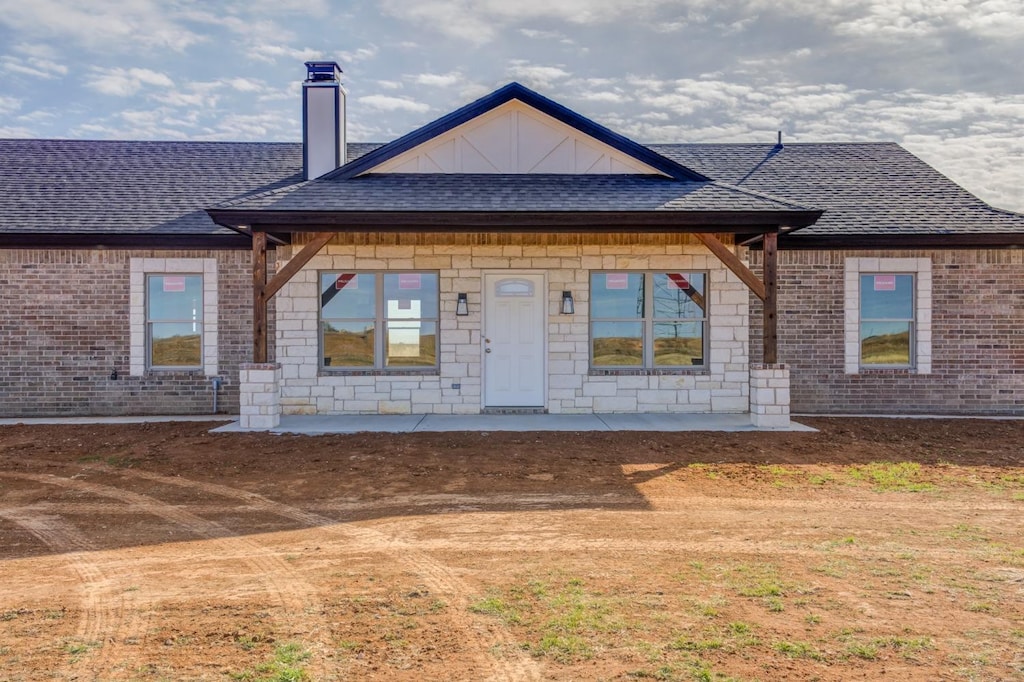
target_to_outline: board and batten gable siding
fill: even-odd
[[[277,360],[282,367],[281,404],[283,414],[377,413],[390,414],[475,414],[482,409],[482,277],[484,272],[543,271],[547,280],[547,410],[552,413],[626,412],[746,412],[749,408],[747,288],[700,244],[687,235],[612,234],[608,235],[553,234],[549,235],[502,234],[446,235],[418,234],[344,234],[338,236],[303,268],[277,295]],[[368,372],[338,373],[319,368],[318,307],[318,270],[389,270],[437,270],[440,276],[439,373],[394,375]],[[706,270],[709,274],[709,366],[707,372],[659,373],[590,373],[588,307],[591,270]],[[572,291],[577,311],[572,317],[558,314],[562,290]],[[468,293],[469,316],[454,315],[458,292]]]
[[[657,170],[624,153],[516,100],[512,100],[374,167],[368,173],[485,173],[522,174],[534,173],[568,174],[661,174]]]
[[[220,413],[238,413],[238,365],[251,360],[252,276],[250,251],[224,250],[29,249],[0,249],[0,291],[3,295],[3,313],[0,317],[0,336],[4,341],[0,359],[0,417],[21,417],[96,415],[158,415],[211,414],[213,402],[211,379],[205,371],[149,370],[134,376],[131,371],[131,262],[156,258],[166,263],[184,259],[216,260],[217,279],[217,373],[223,380],[218,399]]]
[[[779,251],[779,359],[791,367],[791,408],[794,413],[1024,415],[1024,251],[1017,249],[897,250]],[[883,264],[894,259],[927,259],[931,270],[930,364],[927,374],[905,369],[863,369],[858,372],[848,372],[845,343],[845,269],[850,258],[866,264],[877,258]],[[760,333],[760,302],[751,297],[751,336],[756,339]],[[752,270],[760,273],[761,251],[749,252]],[[759,361],[760,347],[752,344],[752,362]]]

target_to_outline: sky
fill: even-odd
[[[389,141],[514,80],[638,142],[774,142],[779,130],[787,142],[896,141],[978,196],[998,207],[1024,212],[1024,0],[391,0],[334,2],[327,0],[0,0],[0,137],[112,139],[300,141],[301,87],[306,59],[339,61],[348,95],[349,141]]]

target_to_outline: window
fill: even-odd
[[[706,290],[707,274],[702,272],[595,272],[591,274],[590,309],[591,367],[598,369],[619,369],[636,368],[653,369],[699,367],[705,366],[707,330]]]
[[[914,276],[910,274],[860,274],[860,364],[864,367],[912,367],[914,358]]]
[[[147,371],[200,370],[207,376],[216,376],[218,372],[218,271],[216,258],[180,258],[142,257],[129,259],[130,276],[129,329],[130,344],[129,373],[133,376],[143,376]]]
[[[438,274],[434,272],[322,272],[320,276],[322,366],[327,368],[392,370],[437,368],[438,364],[437,339],[439,300]]]
[[[197,369],[203,366],[203,275],[148,275],[146,286],[146,363],[149,368],[178,368]]]
[[[848,375],[862,372],[902,370],[920,374],[931,374],[931,339],[932,275],[930,258],[897,258],[851,257],[845,259],[844,309],[845,314],[844,369]]]

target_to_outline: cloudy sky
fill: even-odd
[[[307,59],[332,59],[341,62],[349,95],[350,141],[386,141],[434,119],[514,79],[640,142],[772,142],[778,129],[791,142],[896,140],[993,205],[1024,212],[1024,0],[349,0],[0,0],[0,137],[23,137],[296,141],[300,138],[300,87]]]

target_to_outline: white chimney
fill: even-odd
[[[317,178],[343,165],[346,161],[346,113],[345,108],[346,92],[340,81],[342,71],[336,62],[306,62],[307,77],[303,85],[303,163],[304,179]]]

